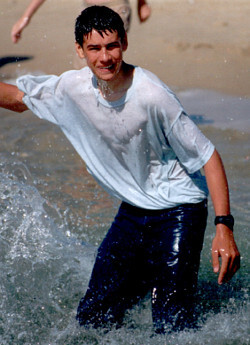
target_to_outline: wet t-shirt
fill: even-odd
[[[133,205],[148,209],[160,209],[174,207],[184,203],[197,203],[205,199],[208,193],[205,179],[200,170],[209,159],[214,151],[214,146],[201,132],[185,113],[180,103],[168,87],[153,74],[146,70],[139,67],[135,67],[132,84],[124,96],[117,101],[109,102],[103,98],[98,88],[96,79],[89,68],[86,67],[80,70],[66,72],[60,76],[23,76],[17,80],[18,88],[25,93],[23,101],[34,114],[59,126],[86,164],[89,171],[104,189],[114,196]]]

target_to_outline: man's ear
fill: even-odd
[[[75,46],[76,52],[80,59],[86,58],[85,57],[85,55],[82,47],[79,43],[75,42]]]
[[[127,34],[126,32],[122,42],[122,51],[126,51],[128,47],[128,43]]]

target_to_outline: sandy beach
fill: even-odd
[[[146,23],[140,24],[136,14],[135,0],[132,0],[133,15],[131,28],[129,34],[129,48],[125,56],[127,61],[149,69],[154,72],[174,90],[195,89],[207,89],[244,97],[250,97],[250,26],[249,22],[250,12],[250,2],[246,0],[151,0],[152,15]],[[1,36],[0,47],[0,57],[13,56],[28,56],[33,58],[24,62],[7,64],[1,67],[1,80],[14,77],[29,72],[39,72],[53,74],[58,74],[72,68],[74,57],[74,21],[81,7],[81,0],[47,0],[34,16],[30,24],[23,33],[23,37],[19,43],[15,45],[11,42],[10,35],[11,28],[29,2],[29,0],[1,0],[0,9],[1,18],[0,23]]]

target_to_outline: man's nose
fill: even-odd
[[[108,52],[106,48],[103,48],[101,52],[101,60],[104,61],[108,61],[110,57]]]

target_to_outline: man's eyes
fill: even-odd
[[[120,47],[118,43],[114,43],[109,45],[105,48],[108,50],[112,50],[113,49],[118,48]],[[89,49],[87,50],[92,51],[98,51],[102,49],[101,47],[97,46],[92,46],[87,48]]]
[[[108,44],[107,49],[111,50],[116,48],[120,48],[120,47],[119,43],[114,43],[109,45]]]

